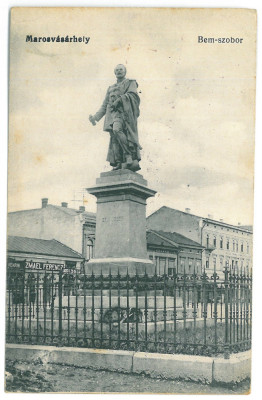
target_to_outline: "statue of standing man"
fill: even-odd
[[[135,171],[140,170],[139,161],[141,160],[140,153],[141,147],[138,140],[137,119],[139,116],[139,109],[140,99],[137,92],[138,85],[136,81],[126,78],[126,69],[124,65],[120,64],[116,66],[114,71],[116,76],[117,82],[108,88],[105,99],[101,107],[95,115],[90,115],[89,120],[94,125],[105,115],[104,130],[110,133],[110,140],[107,159],[114,170],[122,169],[126,168]]]

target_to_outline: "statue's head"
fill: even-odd
[[[114,72],[117,78],[121,78],[125,77],[127,70],[126,72],[126,68],[123,64],[119,64],[115,67]]]

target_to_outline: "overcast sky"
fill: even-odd
[[[40,8],[15,10],[12,16],[10,42],[10,106],[9,153],[9,211],[41,207],[41,197],[48,197],[51,204],[59,204],[63,201],[68,202],[70,207],[78,207],[83,203],[72,200],[81,200],[84,188],[93,186],[100,173],[111,169],[106,160],[109,135],[103,131],[103,120],[94,127],[88,122],[88,115],[96,112],[101,105],[108,86],[115,81],[113,70],[116,64],[123,63],[127,68],[127,77],[138,80],[141,101],[141,114],[138,121],[139,137],[142,148],[141,173],[152,188],[158,192],[154,199],[148,200],[148,214],[164,205],[182,210],[188,207],[195,214],[205,216],[212,214],[215,219],[223,218],[228,223],[252,224],[253,202],[253,177],[255,66],[255,14],[249,10],[169,10],[91,9],[44,10]],[[26,43],[25,37],[30,34],[37,36],[90,36],[90,43]],[[198,35],[209,37],[243,37],[243,44],[198,44]],[[85,206],[88,211],[96,211],[95,197],[85,194]]]

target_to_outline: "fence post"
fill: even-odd
[[[202,285],[201,284],[202,296],[202,304],[203,306],[201,311],[202,311],[203,322],[204,326],[203,337],[204,335],[203,346],[203,351],[205,354],[207,347],[207,316],[208,298],[207,300],[208,292],[207,286],[208,282],[208,277],[206,273],[205,267],[204,266],[204,271],[201,277]]]
[[[225,359],[229,359],[230,358],[229,343],[229,334],[228,330],[229,326],[228,322],[228,313],[229,297],[228,299],[229,293],[228,294],[229,288],[228,269],[228,264],[226,263],[224,271],[225,279],[224,286],[225,284],[225,300],[224,298],[225,306],[225,332],[224,357]]]
[[[157,274],[157,269],[155,264],[154,281],[154,341],[155,351],[157,352],[158,347],[157,332],[157,283],[158,279]]]
[[[58,308],[59,326],[59,342],[61,342],[62,338],[62,288],[62,270],[60,270],[59,272],[59,276],[58,293],[59,304]]]
[[[217,285],[217,281],[219,278],[219,277],[216,271],[216,265],[214,268],[214,272],[211,278],[214,281],[213,286],[213,294],[214,310],[213,314],[214,318],[214,336],[215,348],[215,352],[217,355],[218,347],[217,326],[218,312],[218,308],[217,310],[218,304]]]
[[[195,266],[194,267],[194,272],[191,278],[193,280],[192,297],[192,305],[193,309],[192,313],[193,317],[193,340],[194,350],[194,354],[196,354],[196,348],[197,350],[196,341],[196,334],[197,330],[196,326],[197,314],[197,279],[198,279]]]
[[[174,351],[176,354],[177,342],[177,305],[176,301],[177,293],[177,274],[176,267],[173,272],[173,296],[174,300],[173,307],[174,328]]]
[[[249,284],[249,325],[250,323],[249,338],[250,345],[251,347],[252,337],[252,292],[253,278],[252,267],[250,271]]]

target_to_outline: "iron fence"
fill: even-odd
[[[8,271],[7,282],[6,321],[6,342],[114,349],[122,349],[138,351],[203,355],[210,355],[224,354],[224,358],[229,358],[231,353],[247,350],[251,347],[252,289],[252,277],[248,269],[225,268],[219,277],[216,272],[210,277],[205,272],[200,276],[195,273],[191,275],[175,273],[171,276],[165,275],[124,275],[102,275],[87,275],[83,273],[65,274],[61,272],[42,272]]]

